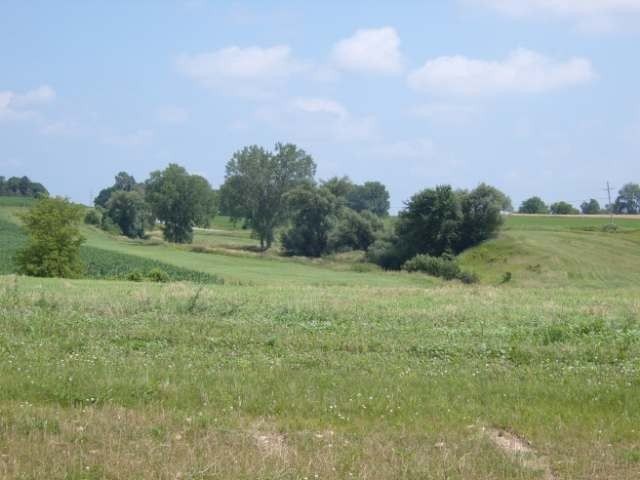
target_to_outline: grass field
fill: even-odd
[[[480,272],[482,284],[467,286],[416,275],[350,271],[349,257],[313,262],[262,256],[242,250],[245,231],[234,232],[229,225],[215,225],[198,244],[211,253],[198,253],[159,242],[131,242],[86,229],[90,248],[161,262],[191,271],[220,275],[226,283],[202,286],[189,282],[163,284],[94,280],[59,280],[0,275],[0,478],[107,479],[143,478],[154,479],[344,479],[640,479],[640,238],[633,222],[614,234],[600,231],[596,219],[572,220],[512,217],[500,237],[462,255],[462,265]],[[0,207],[0,243],[18,233],[8,227],[16,207]],[[506,270],[513,273],[510,282],[501,285]]]

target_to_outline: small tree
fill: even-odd
[[[337,223],[330,233],[329,238],[329,250],[334,251],[363,250],[366,251],[369,247],[376,239],[377,234],[383,230],[383,223],[379,217],[367,211],[358,213],[348,208],[344,208],[339,215]]]
[[[145,197],[152,210],[153,215],[164,223],[163,237],[168,241],[176,243],[191,243],[193,236],[193,227],[204,218],[212,215],[213,195],[211,188],[207,181],[201,177],[188,174],[184,168],[176,164],[170,164],[165,170],[152,172],[146,183]]]
[[[328,251],[329,233],[334,223],[338,204],[336,197],[326,189],[309,185],[295,188],[285,196],[290,209],[293,214],[292,227],[282,235],[282,244],[286,253],[292,255],[301,255],[313,257],[319,257]]]
[[[592,214],[596,214],[600,213],[601,209],[599,202],[595,199],[591,198],[588,202],[583,202],[581,205],[581,210],[583,214],[591,215]]]
[[[501,211],[510,201],[504,194],[495,188],[485,184],[481,184],[475,189],[470,192],[464,192],[460,193],[461,199],[462,220],[456,250],[461,251],[467,248],[478,244],[494,236],[503,222]]]
[[[549,209],[542,199],[536,196],[534,196],[522,202],[522,203],[518,211],[519,213],[530,214],[545,214],[549,213]]]
[[[557,215],[565,215],[576,214],[580,212],[576,209],[570,204],[564,201],[560,201],[552,204],[550,208],[551,213]]]
[[[149,209],[141,194],[135,191],[128,191],[120,190],[112,193],[107,205],[106,215],[119,227],[122,234],[131,238],[144,237],[145,233],[145,225],[148,221],[150,214]]]
[[[81,245],[85,239],[80,235],[79,225],[83,216],[83,208],[64,199],[43,197],[21,217],[28,235],[28,243],[18,254],[16,258],[19,272],[28,275],[42,277],[77,277],[82,273],[83,269],[79,254]]]

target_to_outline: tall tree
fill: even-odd
[[[311,156],[295,145],[277,143],[274,152],[270,152],[258,146],[249,146],[235,153],[227,164],[225,182],[220,190],[222,209],[235,220],[243,219],[259,240],[262,249],[269,249],[273,242],[275,229],[285,222],[287,215],[287,205],[285,194],[304,183],[312,183],[315,175],[316,166]]]
[[[379,216],[387,216],[390,207],[389,194],[386,188],[382,183],[375,181],[370,181],[360,185],[355,185],[347,195],[347,203],[350,208],[358,212],[367,210]]]
[[[80,232],[79,225],[82,218],[83,210],[81,206],[73,204],[66,199],[42,197],[28,212],[21,216],[23,223],[28,235],[27,245],[19,252],[16,259],[19,271],[27,275],[43,277],[76,277],[80,275],[83,269],[79,254],[81,244],[85,241]]]
[[[194,175],[189,175],[186,169],[176,164],[170,164],[165,170],[152,172],[145,185],[145,197],[152,210],[153,216],[164,223],[163,236],[168,241],[178,243],[191,243],[193,236],[193,228],[204,216],[212,214],[210,210],[212,194],[210,185],[201,177]]]
[[[557,215],[565,215],[576,214],[580,212],[567,202],[563,201],[559,201],[552,204],[549,208],[552,214]]]
[[[614,213],[625,214],[636,214],[640,213],[640,185],[635,183],[626,183],[620,190],[617,198],[613,206]]]

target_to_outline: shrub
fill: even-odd
[[[512,279],[512,273],[509,271],[508,271],[503,274],[503,275],[501,283],[507,283],[511,281]]]
[[[447,280],[458,278],[461,273],[460,268],[455,260],[448,256],[434,257],[424,254],[420,254],[405,262],[402,269],[408,272],[420,272],[424,273]]]
[[[387,235],[380,238],[370,245],[365,256],[367,260],[378,265],[384,269],[389,269],[396,270],[400,268],[406,260],[407,256],[405,250],[399,240],[393,235]]]
[[[82,218],[82,207],[72,204],[68,199],[43,197],[36,202],[27,213],[21,215],[28,237],[28,244],[17,254],[16,261],[19,272],[28,275],[43,277],[79,277],[84,268],[80,258],[80,247],[84,240],[80,233],[79,224]]]
[[[84,223],[89,225],[98,226],[101,224],[102,218],[101,214],[95,209],[91,209],[86,212],[84,219]]]
[[[167,272],[159,268],[154,268],[148,272],[147,276],[150,281],[161,283],[166,283],[170,281],[170,278]]]
[[[142,282],[144,279],[143,273],[138,270],[133,270],[127,274],[126,279],[129,281],[138,282]]]
[[[118,235],[122,234],[122,233],[118,225],[114,223],[114,222],[108,215],[103,215],[101,222],[101,229],[113,235]]]
[[[474,284],[479,282],[479,278],[477,274],[474,272],[460,271],[457,278],[463,283],[466,284]]]
[[[367,211],[359,213],[345,207],[341,213],[337,223],[329,235],[329,250],[340,252],[354,250],[367,250],[376,238],[376,233],[383,229],[382,221],[375,215]]]

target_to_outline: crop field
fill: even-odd
[[[463,254],[462,267],[479,273],[480,284],[465,285],[414,274],[384,272],[361,262],[356,255],[312,261],[260,255],[245,248],[256,242],[221,219],[209,231],[197,233],[194,246],[176,247],[157,240],[129,241],[85,226],[87,245],[105,266],[148,261],[213,276],[222,282],[186,276],[167,284],[92,279],[64,280],[13,276],[7,246],[18,249],[23,237],[14,215],[22,206],[0,204],[0,421],[0,478],[15,479],[316,479],[640,479],[640,221],[630,219],[614,233],[602,231],[600,218],[510,217],[500,236]]]

